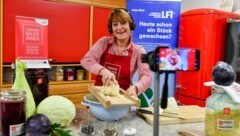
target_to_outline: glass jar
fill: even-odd
[[[69,81],[75,80],[74,79],[74,68],[70,67],[68,67],[65,71],[64,76],[64,80]]]
[[[24,136],[25,134],[25,119],[26,119],[25,115],[26,111],[25,112],[26,103],[25,92],[11,90],[1,91],[0,104],[0,112],[1,132],[1,136]]]
[[[63,81],[64,77],[64,75],[63,68],[59,66],[59,67],[56,68],[55,77],[55,81]]]
[[[84,70],[77,70],[76,74],[77,72],[77,80],[83,80],[84,78]]]
[[[223,88],[214,86],[214,92],[211,96],[207,98],[206,105],[205,125],[205,135],[208,136],[224,136],[228,135],[235,136],[239,136],[240,134],[240,109],[240,105],[238,102],[234,102],[232,98]]]

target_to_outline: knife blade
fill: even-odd
[[[159,116],[167,117],[172,118],[185,119],[174,114],[173,115],[165,113],[161,114],[159,112]],[[155,113],[153,111],[145,109],[140,109],[140,107],[137,111],[141,113],[148,114],[154,115],[153,114]]]

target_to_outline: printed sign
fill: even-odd
[[[127,9],[132,16],[136,25],[136,29],[132,32],[132,41],[136,44],[143,46],[147,52],[154,51],[158,46],[162,46],[177,47],[178,37],[178,31],[180,15],[181,0],[127,0]],[[169,92],[168,96],[174,96],[175,82],[175,74],[170,74],[168,82],[169,88]],[[143,105],[152,105],[153,97],[149,98],[143,92],[142,95],[146,100]],[[161,74],[160,78],[161,82],[159,82],[160,86],[162,87],[165,75]],[[138,81],[138,76],[136,73],[133,77],[133,83]],[[153,81],[149,90],[154,90],[154,81]],[[152,73],[153,78],[155,73]],[[141,99],[142,102],[145,101]],[[152,79],[155,80],[157,79]]]
[[[16,16],[16,23],[15,27],[16,33],[15,38],[16,36],[15,45],[15,52],[16,58],[20,58],[23,62],[25,62],[28,68],[50,68],[50,66],[48,62],[48,20],[46,19],[33,18],[29,17]]]
[[[133,35],[133,42],[140,45],[144,46],[144,47],[147,52],[155,50],[157,46],[166,46],[175,47],[177,46],[178,34],[178,28],[179,24],[180,12],[181,1],[179,0],[145,0],[140,1],[136,0],[128,0],[127,4],[127,8],[130,13],[133,17],[136,24],[136,30],[134,30]]]

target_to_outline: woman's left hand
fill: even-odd
[[[134,96],[137,97],[138,97],[138,92],[137,94],[138,90],[137,87],[133,85],[132,85],[127,89],[127,93],[129,93],[129,94]]]

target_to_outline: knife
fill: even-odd
[[[159,116],[167,117],[172,118],[184,119],[184,118],[177,116],[175,115],[177,114],[171,114],[173,115],[166,113],[160,114],[159,112]],[[152,111],[144,109],[140,109],[140,107],[137,111],[141,113],[148,114],[149,114],[153,115],[154,113]]]

